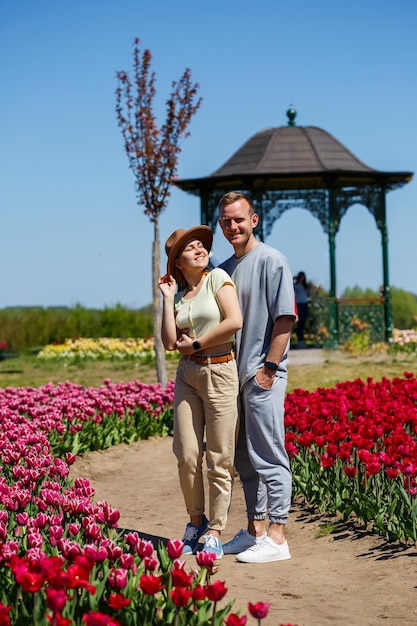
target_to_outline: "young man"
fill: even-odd
[[[252,563],[291,559],[285,535],[285,526],[290,508],[292,481],[289,460],[285,449],[284,402],[287,380],[287,361],[291,329],[296,318],[293,279],[287,259],[277,250],[258,241],[253,234],[259,220],[250,197],[240,192],[228,192],[220,201],[220,225],[227,240],[232,244],[235,254],[220,266],[231,275],[236,286],[243,317],[243,327],[237,334],[237,356],[240,391],[240,423],[235,462],[244,489],[248,522],[247,530],[242,530],[229,542],[223,546],[224,554],[235,554],[238,561]],[[266,512],[270,522],[266,529]]]

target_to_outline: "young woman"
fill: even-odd
[[[213,237],[211,229],[206,226],[197,226],[188,230],[178,229],[168,238],[165,247],[168,258],[167,273],[158,280],[163,297],[162,339],[166,350],[179,350],[182,355],[176,374],[174,402],[174,429],[173,450],[177,458],[180,483],[190,520],[184,532],[184,553],[195,553],[200,538],[204,536],[204,549],[214,553],[220,559],[223,555],[221,533],[225,527],[231,498],[237,423],[238,376],[234,352],[235,332],[241,328],[242,320],[235,287],[229,275],[219,268],[207,269]],[[202,467],[204,450],[204,438],[209,490],[208,518],[206,517]]]

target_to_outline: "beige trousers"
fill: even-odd
[[[184,357],[179,362],[175,384],[173,452],[177,456],[180,484],[189,516],[205,513],[205,499],[203,479],[204,436],[209,493],[209,506],[208,510],[209,528],[220,531],[225,528],[231,499],[238,414],[237,406],[238,396],[238,380],[236,360],[218,364],[200,365]]]

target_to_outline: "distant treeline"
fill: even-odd
[[[78,305],[72,308],[60,307],[20,307],[0,309],[0,343],[6,343],[11,351],[35,351],[48,344],[81,337],[95,338],[102,337],[128,338],[133,337],[147,338],[154,336],[151,305],[139,310],[128,309],[120,305],[102,309],[88,309]],[[414,328],[417,324],[417,296],[404,290],[391,287],[393,319],[394,327],[401,329]],[[345,290],[341,297],[348,298],[359,298],[378,297],[379,293],[370,289],[364,289],[357,286]],[[319,326],[321,321],[317,320]]]
[[[87,337],[91,338],[106,337],[116,337],[120,338],[137,337],[147,338],[153,336],[153,326],[151,306],[138,310],[128,309],[120,305],[102,309],[88,309],[78,305],[72,308],[60,307],[20,307],[0,309],[0,343],[6,343],[11,351],[25,351],[36,350],[48,344],[63,341],[68,338]]]

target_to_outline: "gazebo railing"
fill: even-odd
[[[322,344],[324,348],[335,348],[350,341],[354,335],[366,332],[369,336],[369,343],[373,344],[386,341],[385,312],[384,307],[385,297],[353,299],[334,298],[327,296],[315,296],[310,303],[310,309],[313,322],[313,330],[318,342]]]

